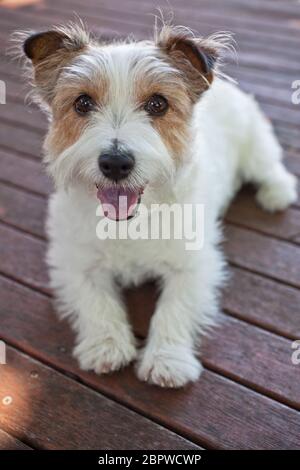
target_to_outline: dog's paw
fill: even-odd
[[[98,374],[106,374],[118,370],[127,365],[136,358],[137,353],[133,337],[125,340],[123,337],[105,336],[98,336],[85,338],[85,339],[78,343],[73,352],[74,357],[78,360],[81,369],[86,370],[92,370]]]
[[[202,371],[202,365],[196,358],[191,350],[185,347],[174,345],[163,345],[162,347],[156,348],[146,347],[142,354],[139,362],[137,365],[137,375],[139,379],[162,387],[177,388],[182,387],[189,382],[194,382],[199,378]]]
[[[285,171],[281,178],[272,183],[264,184],[261,186],[257,193],[256,198],[257,201],[262,208],[270,212],[280,211],[285,209],[291,204],[297,200],[297,180],[295,176]]]

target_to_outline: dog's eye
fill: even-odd
[[[168,102],[166,98],[161,95],[156,94],[156,95],[151,96],[151,97],[147,102],[144,108],[148,114],[155,116],[161,116],[165,114],[167,112],[168,108]]]
[[[74,108],[77,113],[81,115],[83,115],[87,113],[93,109],[95,105],[94,101],[92,99],[89,95],[85,94],[81,94],[75,101],[74,104]]]

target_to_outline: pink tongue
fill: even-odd
[[[105,216],[113,220],[125,220],[132,215],[137,204],[140,193],[137,191],[135,192],[127,189],[119,188],[109,188],[105,189],[98,189],[97,193],[97,197],[100,201],[102,205]]]

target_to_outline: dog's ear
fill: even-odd
[[[213,80],[220,52],[220,44],[215,40],[211,38],[198,38],[194,37],[185,29],[168,26],[164,26],[160,32],[156,35],[156,45],[167,55],[173,66],[182,72],[182,76],[187,82],[189,92],[193,101],[197,100],[202,92],[208,89]]]
[[[44,32],[40,32],[32,34],[24,41],[23,48],[25,55],[32,61],[33,65],[38,65],[39,62],[43,60],[48,59],[55,54],[56,54],[61,50],[63,50],[67,47],[65,46],[66,36],[61,32],[52,30]]]
[[[19,41],[22,41],[22,50],[26,57],[31,61],[33,72],[33,80],[36,91],[42,101],[50,104],[54,95],[54,90],[60,73],[64,66],[68,65],[76,55],[83,51],[89,42],[89,36],[85,29],[80,25],[69,24],[65,27],[61,27],[47,31],[20,35]]]

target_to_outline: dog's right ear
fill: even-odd
[[[35,33],[29,36],[24,42],[23,46],[23,50],[26,56],[32,61],[33,65],[37,65],[41,61],[48,58],[49,59],[51,55],[55,54],[60,50],[64,50],[64,42],[66,39],[65,35],[58,31],[52,30],[54,31],[50,31]]]
[[[65,27],[59,27],[45,32],[31,33],[20,35],[18,41],[22,43],[22,50],[25,55],[31,62],[33,69],[33,79],[37,94],[41,100],[49,105],[53,99],[55,87],[60,73],[64,66],[68,65],[76,55],[83,51],[89,43],[89,35],[81,24],[79,25],[70,24]]]

